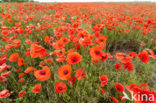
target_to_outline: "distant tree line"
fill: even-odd
[[[33,2],[33,0],[0,0],[2,2]]]

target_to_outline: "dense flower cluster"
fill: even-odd
[[[74,102],[78,99],[87,103],[90,98],[94,100],[94,97],[98,97],[97,102],[102,101],[98,98],[102,98],[103,103],[115,103],[127,101],[131,102],[123,98],[123,93],[127,92],[126,89],[130,92],[146,94],[152,93],[154,97],[153,101],[144,100],[140,102],[134,100],[135,103],[156,103],[156,92],[150,90],[147,83],[151,79],[143,80],[150,74],[140,74],[145,72],[143,68],[150,69],[145,71],[146,72],[150,71],[153,73],[152,69],[156,67],[155,61],[156,57],[155,51],[156,44],[155,40],[156,16],[155,12],[156,8],[156,4],[134,4],[92,3],[82,3],[84,4],[76,3],[50,4],[28,3],[12,3],[1,5],[0,16],[0,45],[1,43],[0,52],[0,85],[1,87],[0,98],[9,98],[12,102],[21,100],[17,98],[25,98],[36,97],[38,98],[36,94],[40,94],[41,101],[48,98],[49,101],[57,101],[60,103],[72,103],[72,98],[75,99]]]

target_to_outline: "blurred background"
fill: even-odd
[[[35,0],[33,1],[44,2],[139,2],[143,1],[150,2],[156,2],[156,0]]]
[[[0,2],[24,2],[22,1],[27,2],[31,1],[38,2],[156,2],[156,0],[0,0]]]

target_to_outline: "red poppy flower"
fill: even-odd
[[[128,33],[131,31],[129,30],[128,29],[123,32]]]
[[[66,57],[63,55],[61,56],[59,56],[56,60],[57,62],[61,62],[65,61]]]
[[[30,49],[28,49],[25,53],[26,56],[30,56]]]
[[[7,44],[6,43],[5,48],[7,51],[11,48],[15,46],[12,44]]]
[[[150,49],[144,49],[143,51],[148,53],[150,55],[148,56],[153,56],[154,55],[154,51]]]
[[[91,60],[93,63],[97,63],[99,60],[92,58],[91,59]]]
[[[135,58],[137,55],[138,54],[134,52],[130,52],[129,55],[130,56],[133,58]]]
[[[17,69],[16,68],[16,72],[20,72],[21,70],[21,68]]]
[[[66,37],[61,37],[60,40],[64,42],[62,43],[66,45],[69,41],[70,40]]]
[[[115,67],[115,69],[119,70],[123,69],[122,68],[121,64],[116,64]]]
[[[20,83],[22,83],[26,80],[24,78],[20,78],[18,81]]]
[[[119,103],[117,99],[115,97],[111,96],[110,97],[112,101],[112,102],[117,103]]]
[[[100,37],[93,42],[100,44],[101,43],[105,44],[107,39],[107,36],[105,35],[100,35]]]
[[[77,79],[73,76],[74,77],[71,77],[68,81],[69,84],[74,84],[76,80]]]
[[[90,50],[90,53],[91,57],[98,60],[102,58],[103,52],[99,46],[94,46],[96,47],[92,47]]]
[[[20,73],[19,76],[19,78],[22,78],[24,75],[24,73]]]
[[[18,97],[24,97],[26,95],[26,91],[21,91],[18,95]]]
[[[80,62],[81,60],[81,55],[79,53],[75,52],[72,52],[68,54],[66,60],[68,64],[75,64]]]
[[[6,60],[7,56],[8,55],[3,55],[1,59],[0,57],[0,65],[4,64],[5,63],[7,59]]]
[[[4,71],[4,70],[8,69],[8,65],[5,63],[1,65],[0,68],[0,72]]]
[[[55,89],[56,93],[62,93],[66,91],[67,89],[66,83],[65,85],[63,82],[57,82],[55,85]]]
[[[37,84],[33,87],[32,92],[35,93],[40,93],[41,88],[42,88],[41,84]]]
[[[45,36],[44,41],[48,44],[50,44],[50,37],[49,36]]]
[[[135,84],[130,84],[132,85],[126,85],[126,89],[130,92],[134,89],[132,88],[137,88],[139,86]]]
[[[125,63],[129,62],[130,63],[131,63],[133,58],[131,56],[127,55],[124,55],[118,58],[120,61],[120,62]]]
[[[103,61],[107,60],[108,56],[106,53],[103,53],[101,61],[102,60]]]
[[[132,71],[134,68],[133,64],[128,62],[129,63],[124,63],[124,68],[128,70],[128,71]]]
[[[48,80],[50,78],[51,74],[51,72],[48,66],[44,66],[41,70],[38,70],[34,72],[34,76],[35,76],[37,80],[42,81]]]
[[[24,59],[23,58],[19,58],[18,61],[18,65],[21,66],[25,64],[24,61]]]
[[[21,42],[21,41],[17,39],[12,42],[15,44],[20,44]]]
[[[54,43],[53,44],[53,48],[57,49],[61,49],[61,48],[65,47],[65,45],[63,41],[61,40],[59,40]]]
[[[101,88],[100,91],[103,95],[106,91],[105,89]]]
[[[131,63],[133,58],[131,56],[127,55],[126,55],[123,53],[118,52],[115,54],[115,58],[119,59],[121,61],[119,62],[126,63],[128,62]]]
[[[54,53],[55,54],[58,56],[61,56],[65,54],[65,49],[63,48],[60,50],[55,50]]]
[[[25,39],[25,43],[30,44],[31,44],[31,42],[28,38],[26,41]]]
[[[101,87],[105,86],[108,82],[108,79],[106,75],[101,75],[103,76],[99,76],[101,77],[99,78],[101,83]]]
[[[19,56],[18,53],[14,53],[10,55],[9,60],[10,62],[14,62],[17,61]]]
[[[4,78],[12,73],[11,71],[6,71],[0,74],[2,75],[0,75],[3,79]]]
[[[66,80],[70,78],[71,77],[70,73],[71,75],[72,69],[70,65],[63,65],[65,66],[61,66],[58,70],[58,75],[61,80]]]
[[[77,79],[77,80],[81,80],[81,79],[85,78],[85,73],[83,69],[78,69],[75,74]]]
[[[140,52],[138,56],[142,62],[147,63],[148,63],[150,58],[148,53],[144,51],[142,52]]]
[[[41,67],[43,67],[45,65],[43,61],[41,61],[39,65]]]
[[[6,89],[5,89],[1,91],[0,94],[0,98],[8,98],[6,97],[10,96],[10,94],[8,90]]]
[[[43,61],[45,62],[45,63],[49,65],[53,62],[53,60],[49,58]]]
[[[122,84],[118,83],[116,83],[115,86],[116,90],[120,93],[123,93],[125,90]]]
[[[91,38],[89,37],[85,37],[83,38],[82,38],[79,40],[79,44],[80,43],[82,47],[86,47],[88,45],[93,45],[92,42]]]
[[[37,70],[35,69],[37,68],[29,67],[23,72],[26,73],[32,73]]]
[[[141,46],[145,46],[146,44],[143,42],[140,43]]]
[[[8,34],[10,33],[6,30],[2,30],[1,35],[6,36],[10,35]]]
[[[48,54],[46,50],[46,49],[41,46],[34,43],[33,43],[30,48],[30,54],[32,58],[35,58],[40,57],[41,58],[45,56],[48,56]]]

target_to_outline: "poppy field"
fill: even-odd
[[[1,3],[0,6],[0,103],[156,103],[156,25],[156,3],[96,3]]]

